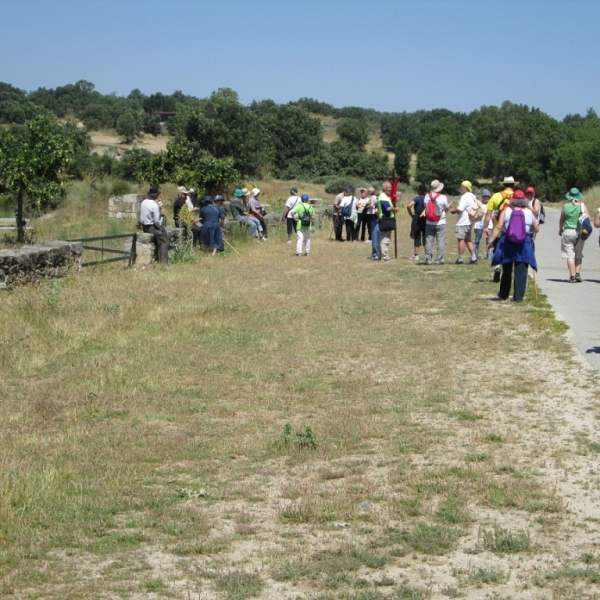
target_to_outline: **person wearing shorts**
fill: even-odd
[[[578,234],[577,228],[579,219],[582,213],[590,216],[583,201],[583,196],[577,188],[572,188],[566,195],[568,202],[563,209],[559,221],[559,234],[561,237],[561,257],[567,260],[567,265],[569,272],[569,283],[575,283],[582,282],[581,271],[583,255],[583,250],[585,242]]]
[[[451,208],[450,212],[458,215],[457,222],[455,229],[455,234],[458,241],[458,257],[454,264],[463,264],[465,250],[468,249],[471,255],[470,264],[476,264],[477,258],[472,240],[472,222],[469,214],[467,210],[476,199],[471,190],[472,186],[470,181],[465,180],[461,183],[460,190],[462,195],[457,208]]]

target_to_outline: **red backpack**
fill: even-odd
[[[426,202],[426,219],[429,221],[436,222],[440,220],[443,213],[437,214],[436,211],[436,199],[441,195],[440,193],[434,194],[428,193],[428,199]]]

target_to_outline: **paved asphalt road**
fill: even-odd
[[[598,229],[585,243],[581,274],[584,283],[568,283],[569,275],[565,259],[561,258],[558,226],[560,211],[546,207],[546,222],[540,227],[540,231],[536,239],[536,256],[538,263],[538,286],[547,296],[555,311],[557,317],[569,325],[568,336],[576,348],[594,369],[600,370],[600,336],[596,320],[600,318],[600,305],[598,301],[600,294],[600,251],[598,243]]]

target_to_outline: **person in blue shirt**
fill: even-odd
[[[424,214],[425,206],[425,195],[427,192],[427,187],[423,184],[419,184],[417,191],[417,196],[407,204],[407,211],[411,218],[410,238],[414,240],[414,253],[410,260],[419,260],[419,251],[420,247],[425,245],[425,239],[426,219]]]

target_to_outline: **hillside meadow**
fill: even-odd
[[[496,290],[488,265],[454,266],[455,245],[449,235],[447,265],[426,269],[407,260],[412,252],[405,211],[399,222],[399,260],[384,265],[367,260],[369,245],[332,243],[327,221],[316,231],[311,258],[296,257],[281,228],[263,245],[232,237],[236,250],[212,258],[198,251],[194,261],[147,269],[91,268],[36,287],[26,287],[1,295],[0,392],[0,598],[173,598],[357,600],[470,598],[591,599],[600,595],[598,435],[599,397],[594,375],[579,362],[543,297],[531,285],[524,305],[492,302]],[[76,208],[72,207],[72,230],[77,230]]]

